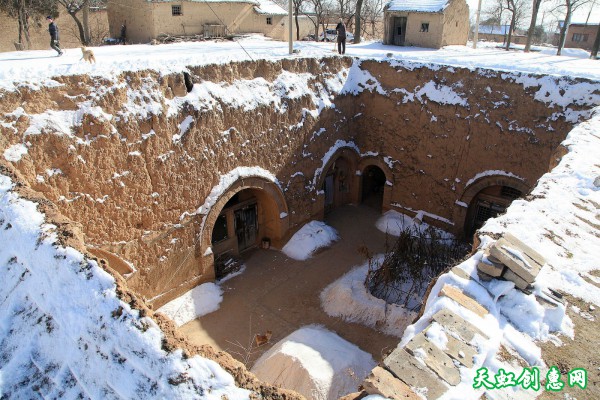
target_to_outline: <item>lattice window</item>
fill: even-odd
[[[181,16],[182,14],[182,6],[180,5],[172,5],[172,16]]]

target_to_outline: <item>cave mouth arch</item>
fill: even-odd
[[[387,179],[383,170],[378,165],[368,165],[363,170],[361,174],[362,185],[361,186],[361,203],[364,204],[381,212],[383,207],[384,192]]]
[[[462,197],[463,202],[468,205],[464,222],[464,234],[466,238],[471,238],[475,233],[489,219],[504,213],[513,201],[524,196],[529,192],[530,188],[524,181],[516,178],[504,176],[495,176],[481,179],[469,186]]]
[[[219,198],[207,215],[203,231],[200,250],[206,258],[205,263],[211,275],[218,279],[226,274],[222,264],[240,256],[245,251],[261,246],[281,247],[288,230],[288,208],[281,189],[274,183],[264,178],[259,177],[239,178]]]

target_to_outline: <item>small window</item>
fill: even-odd
[[[216,219],[212,234],[212,243],[214,244],[222,241],[228,238],[227,229],[227,219],[225,214],[222,214]]]
[[[402,35],[402,29],[401,27],[397,27],[397,35]]]
[[[421,23],[421,27],[420,32],[428,32],[429,30],[429,23]]]
[[[586,34],[575,33],[574,35],[573,33],[572,41],[575,42],[587,42],[590,35]]]
[[[172,16],[181,16],[182,14],[182,10],[181,5],[172,5]]]
[[[272,25],[272,17],[267,17],[266,20],[266,24],[268,25]]]

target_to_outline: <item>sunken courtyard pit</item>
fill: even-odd
[[[17,91],[0,91],[1,147],[0,170],[14,181],[21,196],[35,201],[56,227],[62,242],[98,260],[116,278],[124,300],[148,314],[195,287],[226,275],[229,262],[240,262],[249,249],[281,249],[296,232],[311,220],[323,220],[347,205],[362,205],[381,215],[391,209],[469,241],[488,219],[502,214],[515,199],[532,200],[530,193],[541,176],[554,168],[568,151],[561,144],[575,125],[590,118],[600,99],[600,84],[586,79],[454,67],[395,60],[359,60],[346,57],[273,61],[251,61],[186,68],[186,73],[165,75],[153,70],[121,73],[115,80],[90,76],[58,76],[49,87],[19,86]],[[169,347],[186,346],[184,340],[162,316],[155,317],[173,339]],[[287,396],[255,382],[247,385],[267,397]],[[237,384],[252,381],[245,374],[236,373]],[[206,351],[217,359],[233,361]]]

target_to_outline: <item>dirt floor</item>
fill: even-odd
[[[561,392],[552,392],[544,391],[538,399],[546,400],[567,398],[581,400],[595,400],[600,399],[600,353],[597,348],[600,343],[600,331],[597,320],[600,316],[597,308],[583,301],[572,296],[565,296],[568,303],[567,313],[575,325],[575,336],[573,340],[563,336],[560,337],[563,342],[563,346],[557,347],[550,342],[541,344],[543,358],[548,366],[557,366],[561,373],[561,380],[566,384]],[[569,387],[567,373],[574,368],[583,368],[587,370],[588,386],[582,390],[579,386]],[[581,310],[578,314],[573,311],[572,306],[577,306]]]
[[[223,283],[224,295],[220,309],[181,327],[181,331],[195,344],[210,344],[218,349],[225,350],[250,368],[256,359],[275,343],[302,326],[310,324],[320,324],[373,355],[374,360],[379,361],[398,344],[399,338],[383,334],[367,327],[330,317],[321,309],[319,295],[326,286],[363,261],[356,248],[364,244],[373,252],[383,252],[385,245],[385,234],[377,230],[375,223],[380,214],[375,209],[364,206],[343,206],[332,211],[326,218],[327,223],[337,229],[341,239],[331,247],[323,250],[307,261],[293,261],[279,251],[256,249],[245,255],[246,269],[244,273]],[[255,333],[263,333],[269,329],[273,334],[270,343],[257,348],[250,346]]]

